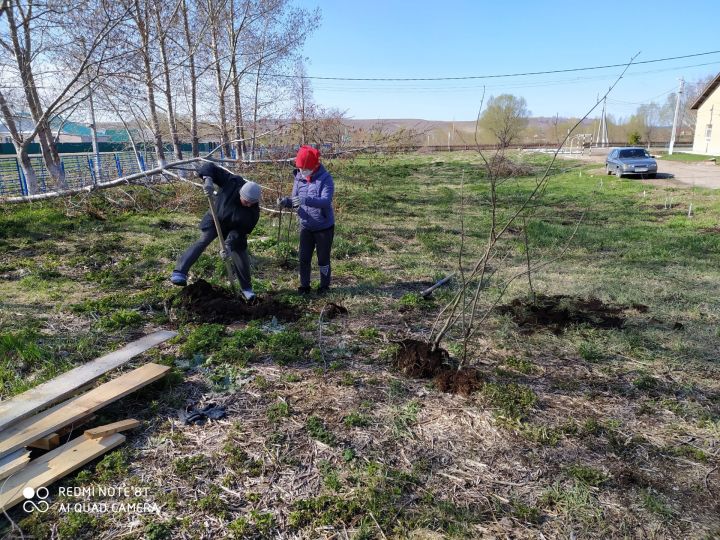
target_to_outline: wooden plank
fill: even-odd
[[[91,422],[97,418],[97,415],[91,414],[80,418],[74,421],[70,424],[63,427],[56,431],[62,437],[78,429],[84,425]]]
[[[81,390],[82,387],[94,381],[105,373],[126,363],[134,357],[151,348],[175,336],[177,332],[167,331],[158,331],[129,344],[122,348],[64,373],[57,377],[8,400],[0,401],[0,431],[42,409],[50,406]]]
[[[128,419],[89,429],[84,432],[85,437],[95,439],[115,433],[135,428],[140,425],[140,421],[133,419]]]
[[[1,480],[13,474],[24,467],[30,460],[30,452],[24,449],[19,449],[8,456],[0,460],[0,480]]]
[[[53,449],[58,446],[60,441],[60,437],[58,433],[52,433],[28,444],[27,446],[31,448],[36,448],[44,450],[49,450]]]
[[[0,509],[5,511],[24,500],[23,490],[28,487],[36,490],[41,487],[46,488],[56,481],[119,445],[125,440],[125,436],[119,433],[98,439],[88,439],[84,437],[79,437],[34,460],[6,481],[4,485],[0,484]]]
[[[149,363],[95,388],[87,393],[57,405],[33,417],[24,420],[0,432],[0,457],[16,450],[55,431],[61,426],[67,425],[159,379],[169,371],[170,367]]]

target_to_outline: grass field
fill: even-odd
[[[664,153],[660,154],[659,158],[664,160],[673,161],[689,162],[691,163],[707,161],[712,160],[717,160],[717,156],[711,156],[700,154],[696,154],[680,152],[676,152],[671,155]]]
[[[468,364],[478,370],[480,382],[470,396],[444,392],[431,380],[408,378],[392,367],[400,339],[427,339],[439,313],[457,290],[457,280],[423,301],[418,292],[457,269],[461,235],[467,267],[477,260],[487,240],[491,206],[481,160],[475,153],[375,156],[326,163],[335,177],[337,228],[333,256],[334,288],[328,297],[296,295],[294,222],[264,214],[249,244],[256,263],[254,284],[261,297],[271,296],[297,312],[297,321],[262,319],[228,325],[189,320],[177,307],[177,293],[166,281],[177,256],[197,235],[196,225],[205,208],[202,197],[184,185],[125,188],[91,196],[0,209],[0,398],[7,398],[159,327],[179,330],[175,341],[143,355],[133,365],[152,360],[174,366],[168,378],[103,410],[97,424],[133,416],[143,422],[122,447],[58,483],[65,486],[124,484],[148,488],[147,501],[160,505],[160,514],[62,512],[61,504],[85,499],[54,496],[48,513],[10,512],[26,536],[72,538],[500,538],[717,538],[720,534],[720,227],[720,199],[716,192],[673,188],[591,174],[596,165],[557,162],[541,201],[499,241],[490,278],[480,293],[480,309],[531,299],[527,278],[514,279],[501,297],[504,284],[526,268],[525,231],[531,260],[540,267],[531,277],[537,298],[564,295],[562,302],[595,298],[618,308],[625,321],[619,328],[604,328],[591,321],[562,327],[520,326],[508,311],[493,309],[469,343]],[[507,179],[499,188],[498,218],[507,218],[532,190],[549,157],[523,153],[512,157],[530,176]],[[177,409],[200,398],[226,405],[229,418],[201,426],[185,426],[177,420]],[[193,268],[192,278],[224,286],[223,265],[212,246]],[[247,175],[269,186],[267,201],[290,188],[286,171],[258,170]],[[441,342],[453,363],[462,352],[457,328]],[[345,306],[349,314],[325,321],[322,316],[329,301]]]

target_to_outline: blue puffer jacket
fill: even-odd
[[[318,169],[312,174],[309,181],[298,172],[296,172],[292,193],[293,197],[298,196],[305,199],[303,204],[298,209],[298,217],[302,228],[314,231],[326,230],[335,224],[332,202],[334,191],[334,185],[333,178],[323,165],[319,165]]]

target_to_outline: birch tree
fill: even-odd
[[[0,29],[0,48],[10,54],[4,57],[10,70],[9,79],[18,81],[22,89],[22,99],[15,104],[16,111],[3,93],[0,99],[0,113],[10,132],[27,184],[28,191],[32,194],[38,191],[37,176],[31,166],[27,155],[29,144],[38,141],[45,165],[55,186],[62,189],[67,187],[61,161],[50,126],[63,112],[74,109],[86,97],[89,84],[101,71],[111,48],[108,38],[124,18],[125,13],[104,0],[88,0],[72,7],[48,1],[22,0],[3,0],[4,23]],[[69,12],[74,9],[97,13],[99,17],[97,23],[85,37],[83,52],[72,62],[58,64],[55,51],[71,44],[68,28],[63,26]],[[16,118],[22,118],[27,109],[34,127],[25,134],[17,125]]]
[[[195,51],[197,40],[194,40],[190,30],[190,20],[191,14],[186,0],[182,0],[180,8],[182,17],[184,42],[186,47],[187,57],[187,76],[190,86],[190,101],[189,105],[190,113],[190,128],[191,150],[193,157],[197,157],[199,153],[198,121],[197,110],[197,76],[195,62],[196,53]]]
[[[156,36],[160,56],[163,81],[163,92],[165,97],[167,118],[170,135],[173,145],[174,155],[175,159],[179,160],[183,159],[180,140],[178,134],[171,80],[171,68],[168,53],[168,48],[169,44],[167,36],[168,32],[174,29],[174,23],[177,22],[178,12],[181,2],[176,3],[171,12],[167,13],[162,2],[155,2],[152,9],[155,24]]]
[[[133,0],[131,13],[140,41],[140,48],[139,52],[142,61],[147,104],[151,129],[153,133],[155,152],[159,166],[164,166],[166,162],[155,96],[154,75],[152,64],[150,43],[151,41],[150,0]]]

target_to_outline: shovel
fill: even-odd
[[[215,209],[212,195],[207,195],[211,215],[217,231],[218,239],[222,247],[220,249],[225,250],[225,241]],[[224,258],[226,269],[232,290],[236,295],[241,289],[238,282],[236,288],[237,277],[233,269],[230,259]]]

